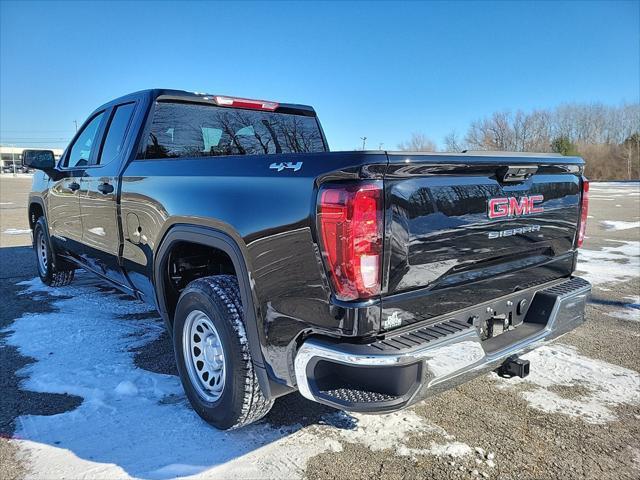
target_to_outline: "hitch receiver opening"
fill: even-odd
[[[517,356],[512,356],[505,361],[502,366],[497,369],[497,374],[502,377],[509,378],[517,376],[523,378],[529,375],[530,369],[530,362],[521,358]]]

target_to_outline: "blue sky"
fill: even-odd
[[[362,145],[358,137],[367,136],[367,147],[393,149],[414,131],[423,132],[440,143],[451,129],[464,134],[469,122],[497,110],[552,107],[565,102],[603,102],[611,104],[639,100],[640,2],[435,3],[266,3],[153,2],[65,3],[51,2],[1,2],[0,8],[0,142],[31,145],[38,141],[64,146],[74,131],[74,119],[81,123],[90,111],[106,101],[132,91],[158,86],[314,105],[333,150],[353,149]]]

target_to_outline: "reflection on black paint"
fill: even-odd
[[[145,152],[146,158],[154,158],[241,155],[250,155],[284,153],[305,153],[326,151],[316,117],[280,113],[233,109],[214,106],[160,102],[155,107],[153,120]]]
[[[572,250],[578,217],[579,191],[576,175],[567,174],[561,175],[538,174],[526,182],[513,185],[501,185],[489,171],[483,176],[417,176],[405,168],[404,177],[387,180],[387,204],[391,206],[390,231],[391,237],[388,291],[392,292],[431,286],[442,286],[475,281],[540,264]],[[490,220],[487,215],[487,200],[496,197],[519,197],[538,194],[544,196],[544,214]],[[538,231],[492,239],[488,237],[489,232],[498,232],[533,225],[541,226]],[[500,265],[496,271],[493,264]]]

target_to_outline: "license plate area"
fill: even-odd
[[[523,322],[514,325],[513,318],[513,313],[509,312],[496,315],[488,318],[478,324],[481,340],[487,340],[498,336],[511,330],[513,330]]]
[[[515,293],[492,302],[488,302],[481,306],[476,307],[469,312],[469,316],[467,322],[475,327],[481,340],[486,341],[502,335],[515,329],[523,325],[525,317],[535,294],[538,288],[533,288],[528,290]]]

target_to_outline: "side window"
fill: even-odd
[[[129,103],[118,106],[112,116],[98,162],[101,165],[109,163],[119,155],[124,145],[125,136],[135,108],[135,103]]]
[[[80,167],[88,165],[91,153],[95,146],[97,133],[102,120],[104,116],[104,111],[94,117],[79,135],[70,150],[70,152],[65,162],[65,167]]]

